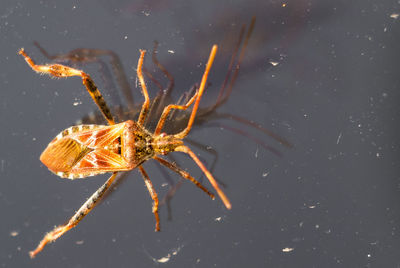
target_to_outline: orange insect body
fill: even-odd
[[[63,131],[52,141],[41,155],[40,160],[53,172],[60,176],[72,179],[86,177],[108,172],[113,172],[111,176],[75,213],[66,224],[58,226],[44,236],[35,250],[29,253],[33,259],[48,243],[53,242],[78,224],[98,203],[115,180],[117,173],[121,171],[126,171],[136,168],[140,171],[153,201],[153,212],[156,219],[156,231],[160,231],[158,209],[159,203],[157,194],[147,173],[141,165],[144,161],[153,158],[163,165],[190,181],[214,199],[214,195],[210,192],[188,173],[173,163],[159,157],[174,151],[183,152],[190,156],[205,174],[227,208],[231,208],[230,202],[212,175],[200,160],[182,140],[189,134],[194,121],[201,97],[204,91],[209,71],[217,51],[218,46],[214,45],[204,72],[199,89],[185,105],[177,105],[171,104],[165,107],[159,120],[154,133],[150,133],[143,126],[149,111],[149,97],[142,73],[142,68],[145,51],[141,50],[141,55],[139,59],[137,73],[145,100],[143,104],[137,122],[129,120],[116,125],[109,108],[100,92],[91,77],[83,71],[59,64],[45,65],[37,65],[22,48],[18,53],[23,55],[27,63],[36,72],[48,74],[55,77],[64,77],[79,76],[90,95],[101,111],[109,125],[80,125],[71,127]],[[186,128],[177,134],[169,135],[161,132],[168,116],[172,109],[185,110],[194,103],[193,109],[188,122]]]
[[[175,148],[184,144],[181,140],[177,139],[170,135],[161,134],[156,136],[150,134],[147,130],[131,120],[121,123],[109,126],[99,125],[80,125],[71,127],[61,132],[47,147],[41,155],[40,160],[54,173],[61,177],[71,179],[88,177],[108,172],[127,171],[135,168],[147,160],[158,154],[166,154],[175,150]]]

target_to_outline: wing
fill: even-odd
[[[61,132],[48,146],[41,155],[40,159],[51,171],[64,178],[81,178],[107,172],[119,171],[131,169],[127,162],[121,154],[121,135],[128,124],[126,122],[110,126],[90,125],[81,125],[71,127]]]

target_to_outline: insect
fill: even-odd
[[[144,180],[153,202],[152,210],[156,219],[155,231],[159,231],[160,227],[158,211],[159,201],[155,190],[149,177],[141,164],[152,158],[196,185],[213,199],[214,195],[188,173],[175,164],[159,157],[175,151],[188,154],[204,173],[228,210],[231,209],[231,203],[212,175],[189,147],[184,144],[183,140],[189,133],[192,127],[201,98],[205,88],[210,70],[217,52],[217,45],[213,45],[199,88],[185,105],[177,105],[171,104],[165,107],[153,133],[142,127],[148,114],[150,101],[142,71],[143,62],[146,51],[141,49],[137,70],[137,74],[144,100],[137,122],[130,120],[116,124],[110,111],[104,99],[91,77],[83,71],[59,64],[45,65],[37,65],[27,54],[23,48],[18,52],[23,56],[30,67],[36,72],[56,77],[67,77],[80,76],[85,87],[107,121],[109,125],[81,125],[73,126],[63,131],[55,137],[41,155],[40,159],[49,169],[60,177],[72,179],[92,176],[108,172],[112,172],[111,176],[80,208],[69,220],[66,224],[58,226],[44,236],[36,248],[30,252],[31,258],[35,257],[47,244],[56,240],[79,223],[97,204],[114,181],[118,172],[127,171],[138,168]],[[187,110],[193,103],[193,108],[186,127],[179,133],[170,135],[161,132],[166,120],[172,109]]]

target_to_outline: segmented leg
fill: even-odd
[[[155,216],[156,222],[155,232],[156,231],[160,231],[160,223],[158,211],[159,206],[159,202],[157,194],[148,175],[142,166],[139,166],[138,168],[142,175],[145,182],[147,188],[153,200],[154,201],[152,210]]]
[[[194,184],[199,188],[205,192],[207,194],[213,199],[215,199],[215,196],[198,181],[191,176],[190,174],[174,164],[166,160],[156,156],[155,155],[154,159],[158,161],[163,165],[167,167],[180,175],[184,178],[191,181]]]
[[[210,70],[216,54],[218,48],[216,44],[212,48],[206,67],[205,71],[203,75],[199,89],[199,90],[196,95],[197,98],[196,98],[191,115],[188,122],[187,126],[183,131],[179,133],[174,135],[175,138],[182,139],[189,133],[195,118],[201,97],[204,91],[208,76]],[[164,118],[162,117],[159,121],[157,125],[157,129],[161,130],[163,126],[168,115],[169,111],[165,111],[170,106],[167,106],[164,110],[165,114]],[[171,108],[168,109],[171,110]]]
[[[199,91],[197,90],[199,86],[198,83],[196,83],[187,91],[182,94],[176,103],[178,105],[183,105],[181,104],[186,103],[189,101],[189,97],[195,95],[192,93]],[[174,117],[177,111],[175,110],[171,110],[171,111],[169,114],[169,115],[166,120],[172,120]],[[181,119],[186,117],[186,115],[181,116],[183,117],[177,116],[177,120],[180,121]],[[197,117],[198,119],[198,116]]]
[[[178,139],[183,139],[189,133],[191,128],[194,121],[201,97],[204,91],[207,80],[208,75],[215,57],[217,50],[217,45],[214,45],[211,51],[206,67],[205,71],[203,75],[199,89],[199,91],[195,94],[196,98],[193,109],[186,128],[178,134],[172,135]],[[227,209],[231,209],[231,204],[229,200],[219,186],[217,182],[212,175],[194,153],[190,149],[189,147],[183,145],[176,148],[175,147],[175,151],[180,151],[185,153],[189,155],[201,169],[217,192]],[[164,111],[165,116],[160,119],[157,128],[159,132],[163,127],[166,117],[168,114],[170,109],[167,108],[170,106],[167,106]]]
[[[24,49],[20,49],[19,54],[23,55],[25,59],[28,64],[34,71],[56,77],[65,77],[80,76],[87,90],[94,101],[101,111],[103,115],[110,125],[116,124],[112,116],[111,112],[104,99],[91,77],[83,71],[79,70],[73,68],[58,64],[46,65],[36,65],[32,59],[27,55]]]
[[[124,71],[123,66],[117,54],[110,50],[96,49],[91,49],[81,48],[75,49],[65,54],[58,54],[50,55],[45,49],[41,47],[39,43],[35,41],[34,44],[41,52],[45,56],[49,59],[54,60],[70,61],[75,63],[90,62],[95,62],[99,61],[99,57],[105,56],[109,56],[111,59],[110,63],[116,80],[122,91],[129,108],[132,109],[134,108],[134,101],[131,89],[127,78]]]
[[[198,92],[196,92],[188,102],[184,105],[179,105],[171,104],[164,108],[163,112],[159,120],[155,130],[154,135],[158,135],[160,134],[165,121],[167,119],[169,112],[170,114],[171,109],[176,109],[185,110],[195,101],[198,96]]]
[[[143,103],[141,111],[137,122],[139,125],[143,125],[144,122],[147,116],[149,110],[149,106],[150,102],[148,93],[147,89],[142,72],[142,67],[146,51],[144,50],[140,50],[141,55],[140,56],[138,63],[137,72],[137,76],[139,80],[142,91],[143,97],[144,95],[145,100]]]
[[[217,182],[212,175],[207,169],[204,165],[199,159],[191,150],[190,148],[184,145],[182,145],[174,149],[177,151],[183,152],[189,155],[195,162],[200,168],[206,176],[214,188],[217,192],[227,209],[231,209],[231,204],[229,200],[225,194],[219,186]]]
[[[70,219],[67,224],[55,227],[52,231],[46,234],[37,247],[37,248],[29,253],[31,258],[33,258],[49,243],[53,242],[63,235],[63,234],[71,229],[77,225],[96,205],[101,199],[107,190],[112,184],[118,172],[115,172],[80,208]]]

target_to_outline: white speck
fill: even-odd
[[[398,18],[400,14],[396,13],[394,13],[390,15],[390,18],[397,19]]]
[[[19,235],[19,232],[14,230],[15,231],[11,231],[10,234],[11,237],[15,237]]]
[[[277,66],[279,63],[279,62],[272,61],[268,62],[273,66]]]
[[[214,219],[216,220],[214,221],[221,222],[222,218],[223,217],[218,217]]]
[[[74,242],[78,245],[82,245],[84,242],[84,240],[81,240]]]
[[[376,157],[379,158],[381,156],[379,152],[377,154],[376,152]]]
[[[263,173],[262,176],[263,178],[264,176],[264,178],[268,176],[270,172],[268,171],[267,171]]]
[[[75,106],[77,106],[81,104],[83,103],[80,101],[76,101],[72,104]]]
[[[125,37],[124,35],[124,40],[127,40],[128,38],[127,34]]]
[[[338,145],[342,136],[342,132],[340,132],[338,138],[337,137],[337,142],[336,142]]]
[[[160,186],[165,187],[169,185],[168,183],[164,183]]]
[[[176,52],[173,50],[168,50],[168,53],[173,54]]]
[[[149,16],[150,14],[150,12],[148,11],[142,11],[142,12],[145,16]]]
[[[367,257],[370,258],[371,256],[371,254],[367,254]]]
[[[165,263],[169,261],[171,256],[169,253],[166,257],[163,257],[157,260],[156,261],[160,263]]]
[[[308,208],[312,209],[316,207],[315,205],[308,206],[310,207]]]
[[[258,154],[259,148],[257,146],[255,154],[255,158],[258,158]]]
[[[169,261],[172,257],[172,256],[176,256],[183,247],[183,245],[180,247],[172,249],[171,253],[169,253],[165,256],[158,259],[157,259],[153,257],[146,251],[144,252],[156,263],[165,263]]]
[[[282,251],[283,252],[288,253],[286,252],[290,252],[294,250],[294,248],[290,248],[286,247],[287,248],[283,248]]]

